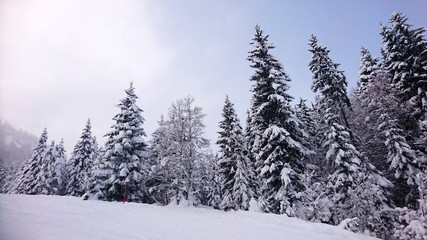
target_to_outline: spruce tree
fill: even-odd
[[[163,115],[162,114],[159,122],[158,120],[158,126],[156,130],[152,133],[152,136],[149,142],[149,146],[148,150],[149,154],[149,162],[148,166],[150,170],[149,173],[150,175],[147,184],[149,194],[153,201],[162,205],[167,205],[169,202],[168,189],[169,191],[170,177],[169,168],[166,163],[168,155],[168,150],[170,147],[170,140],[168,137],[168,131],[166,123]]]
[[[309,42],[311,49],[308,51],[312,52],[312,56],[309,67],[313,74],[313,80],[311,88],[315,93],[319,92],[321,96],[316,103],[319,111],[326,112],[329,108],[329,111],[335,111],[332,113],[340,116],[339,123],[343,125],[349,130],[349,125],[346,112],[346,109],[350,108],[350,101],[347,95],[346,90],[347,82],[343,71],[337,70],[340,64],[333,62],[329,55],[330,50],[318,43],[316,36],[312,35]],[[353,142],[353,137],[351,135],[352,140]]]
[[[137,202],[144,202],[146,199],[146,193],[144,180],[145,178],[144,164],[146,160],[147,145],[144,138],[146,136],[143,127],[144,119],[141,114],[142,110],[137,106],[136,101],[138,97],[135,93],[135,89],[131,83],[129,89],[125,90],[126,96],[122,99],[118,105],[120,111],[113,119],[116,123],[112,126],[112,130],[105,135],[109,138],[105,144],[105,151],[94,174],[96,174],[95,179],[97,183],[91,184],[89,191],[88,198],[92,195],[98,199],[110,201],[123,201],[124,192],[126,186],[126,201]]]
[[[0,193],[8,193],[10,190],[11,186],[12,186],[17,174],[17,170],[15,167],[5,164],[1,158],[0,161]]]
[[[288,75],[284,72],[283,67],[277,59],[271,55],[269,51],[274,48],[274,45],[268,42],[268,35],[264,36],[262,30],[257,25],[252,44],[255,49],[249,52],[247,60],[251,62],[251,66],[255,71],[251,78],[254,83],[252,87],[253,95],[251,106],[251,128],[253,139],[252,138],[253,145],[251,151],[255,158],[257,170],[260,180],[260,192],[259,200],[264,211],[276,213],[285,213],[290,216],[294,216],[294,204],[295,196],[302,186],[299,182],[298,174],[302,173],[303,165],[300,160],[307,151],[301,142],[303,139],[303,132],[299,127],[290,104],[293,98],[288,93],[290,79]]]
[[[91,132],[91,125],[89,118],[80,138],[75,146],[69,162],[67,167],[68,171],[68,181],[66,189],[67,195],[75,196],[80,197],[87,192],[88,188],[88,183],[93,165],[95,159],[96,151],[94,144],[94,139]]]
[[[300,128],[304,130],[304,134],[303,136],[305,144],[307,149],[311,150],[310,154],[309,154],[303,159],[305,163],[308,163],[316,165],[320,165],[317,155],[313,154],[320,148],[320,142],[319,137],[317,134],[314,109],[310,108],[305,104],[306,100],[300,99],[299,103],[295,107],[295,115],[298,120],[300,124]]]
[[[50,146],[47,147],[46,152],[41,162],[40,169],[39,173],[35,176],[36,178],[37,183],[34,187],[34,191],[38,193],[38,194],[51,195],[56,194],[58,191],[55,187],[53,182],[55,171],[56,154],[55,149],[55,143],[52,139]]]
[[[384,45],[382,50],[384,61],[384,66],[391,76],[391,83],[397,90],[397,95],[400,100],[400,103],[407,111],[410,114],[401,116],[406,118],[402,122],[403,130],[412,136],[412,139],[408,142],[414,150],[419,150],[422,154],[417,155],[427,155],[427,63],[427,41],[425,38],[425,28],[412,28],[412,25],[407,23],[407,17],[399,12],[394,12],[390,19],[391,28],[381,24],[382,29],[381,33]]]
[[[55,194],[58,195],[66,195],[67,175],[66,165],[67,161],[65,153],[64,142],[62,138],[60,142],[59,142],[60,143],[55,145],[55,156],[54,171],[52,183],[55,189]]]
[[[35,187],[38,184],[36,176],[38,176],[41,171],[42,163],[43,159],[45,156],[47,147],[46,143],[47,139],[47,131],[45,127],[42,134],[36,147],[34,148],[32,156],[29,160],[25,162],[20,172],[14,182],[11,193],[26,194],[40,194]]]
[[[367,227],[367,217],[386,207],[384,192],[383,188],[388,185],[388,181],[379,174],[373,166],[359,152],[354,145],[354,138],[351,133],[347,119],[346,110],[350,107],[350,103],[346,93],[346,82],[343,73],[337,69],[338,65],[331,60],[328,55],[329,51],[326,47],[318,44],[316,37],[312,35],[310,42],[312,58],[309,64],[310,69],[313,73],[313,82],[312,87],[313,91],[321,93],[316,100],[316,104],[322,112],[320,122],[324,126],[320,129],[323,135],[322,145],[325,156],[326,163],[329,167],[326,189],[328,195],[334,205],[332,208],[332,223],[338,224],[345,219],[357,217],[362,221],[360,228],[363,229]],[[375,190],[371,192],[366,191],[368,187]]]
[[[427,50],[427,42],[424,34],[425,28],[418,28],[412,29],[412,25],[408,24],[406,16],[399,12],[394,12],[390,19],[391,28],[381,24],[382,29],[381,33],[383,40],[384,46],[382,50],[384,59],[384,65],[387,71],[391,74],[393,84],[399,91],[399,95],[403,103],[408,102],[414,116],[422,121],[426,120],[427,114]]]
[[[359,68],[357,87],[357,94],[361,94],[365,92],[367,87],[373,80],[379,72],[380,70],[378,59],[379,58],[373,57],[372,58],[371,54],[368,49],[367,49],[363,47],[361,49],[361,56]]]
[[[248,175],[250,170],[248,168],[249,160],[247,157],[247,150],[245,149],[245,145],[243,131],[240,125],[239,120],[235,112],[233,105],[227,95],[222,115],[223,119],[219,124],[220,129],[219,136],[217,143],[220,149],[221,154],[218,160],[218,165],[221,182],[222,201],[220,208],[225,210],[232,209],[240,209],[247,210],[249,206],[250,195],[249,177]]]

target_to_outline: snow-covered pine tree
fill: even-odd
[[[361,49],[361,57],[360,61],[358,77],[357,86],[357,94],[361,94],[365,92],[367,87],[379,72],[380,70],[379,62],[377,57],[372,57],[371,54],[368,49],[367,49],[363,47]]]
[[[387,161],[390,165],[390,169],[394,171],[395,178],[403,178],[407,179],[407,183],[411,185],[415,184],[416,171],[417,167],[416,158],[415,154],[408,144],[407,144],[405,139],[402,135],[402,130],[398,128],[396,124],[396,120],[392,120],[386,112],[380,116],[381,123],[378,127],[380,131],[384,134],[385,138],[384,144],[387,146],[388,150]]]
[[[303,167],[301,160],[307,150],[301,142],[304,134],[303,130],[299,128],[297,120],[290,105],[292,98],[288,93],[290,78],[284,71],[281,64],[269,51],[274,48],[274,45],[268,42],[268,35],[264,36],[262,31],[259,26],[256,26],[252,44],[255,49],[249,52],[247,60],[251,62],[251,66],[255,71],[250,80],[255,82],[252,88],[253,95],[251,107],[251,130],[255,139],[253,139],[254,144],[251,150],[254,155],[260,180],[260,192],[259,200],[264,211],[283,214],[286,213],[289,217],[294,215],[294,202],[296,193],[301,190],[302,185],[300,182],[298,174],[302,173]]]
[[[158,126],[156,130],[152,133],[152,136],[149,142],[148,155],[149,162],[147,167],[149,168],[149,178],[147,182],[148,193],[150,197],[153,201],[162,205],[167,205],[169,202],[168,189],[169,191],[170,177],[169,166],[165,164],[168,156],[169,156],[168,151],[170,148],[170,140],[168,136],[168,127],[166,123],[163,115],[161,115],[161,119],[158,122]]]
[[[234,178],[236,170],[236,157],[235,148],[240,147],[241,149],[240,143],[236,143],[237,139],[235,139],[235,136],[231,137],[231,134],[233,134],[233,128],[232,124],[236,122],[237,116],[234,111],[233,104],[229,100],[228,95],[226,99],[222,114],[223,120],[219,122],[220,131],[218,132],[219,136],[216,144],[218,145],[220,153],[218,161],[218,165],[221,182],[222,204],[221,202],[220,208],[224,210],[235,209],[234,202],[232,196],[233,194]]]
[[[323,148],[326,153],[325,159],[329,168],[330,175],[328,177],[327,192],[334,205],[332,209],[332,222],[338,224],[345,219],[357,217],[362,221],[360,228],[363,229],[367,227],[367,216],[372,215],[386,206],[383,188],[389,185],[387,180],[380,175],[371,164],[369,164],[368,159],[362,157],[359,152],[353,144],[354,140],[348,128],[348,123],[345,111],[349,106],[349,100],[346,94],[346,82],[343,73],[337,69],[338,64],[332,62],[328,55],[329,51],[326,47],[319,45],[315,36],[312,35],[310,41],[311,51],[313,55],[309,64],[310,69],[313,73],[313,82],[312,87],[313,91],[321,93],[316,99],[316,103],[322,111],[321,123],[325,125],[322,129],[324,137],[322,143]],[[369,192],[365,189],[375,189]]]
[[[427,41],[425,38],[425,28],[417,28],[413,29],[411,24],[407,24],[407,17],[400,12],[394,12],[389,21],[392,26],[390,28],[381,24],[382,29],[381,33],[384,46],[382,50],[384,61],[384,65],[387,71],[391,74],[393,84],[399,92],[399,96],[403,102],[409,102],[407,106],[411,108],[412,115],[421,121],[425,121],[427,117]]]
[[[307,154],[307,156],[303,159],[305,163],[313,164],[315,165],[319,165],[318,155],[313,154],[320,148],[320,139],[317,133],[315,118],[315,110],[307,106],[305,99],[300,99],[299,103],[295,107],[295,115],[300,123],[300,129],[304,129],[305,133],[303,137],[305,140],[306,148],[311,150],[311,154]]]
[[[67,165],[68,179],[66,189],[67,195],[75,196],[80,197],[87,192],[88,188],[89,180],[93,165],[96,155],[96,150],[94,144],[94,139],[91,132],[91,123],[89,118],[84,128],[80,138],[75,146],[70,159]]]
[[[56,190],[55,194],[58,195],[64,195],[66,194],[67,174],[66,165],[67,161],[65,153],[64,143],[63,139],[59,142],[60,143],[55,145],[55,158],[54,169],[53,180],[52,182],[53,186]]]
[[[11,185],[12,187],[13,182],[16,177],[17,173],[17,169],[15,167],[5,164],[0,158],[0,193],[5,193],[9,192]]]
[[[37,194],[50,195],[54,195],[59,191],[54,186],[53,182],[55,171],[56,154],[55,149],[55,143],[52,139],[50,146],[47,147],[46,152],[41,162],[40,169],[38,173],[35,177],[37,182],[33,189]]]
[[[301,177],[301,181],[304,185],[305,190],[298,193],[298,197],[300,206],[298,206],[296,216],[302,219],[314,222],[318,222],[329,223],[332,216],[332,212],[331,212],[333,205],[331,201],[326,193],[326,188],[325,184],[320,177],[315,175],[315,170],[306,170]]]
[[[403,130],[398,127],[395,120],[391,119],[387,113],[383,113],[380,117],[380,124],[377,129],[384,135],[384,143],[388,150],[386,159],[390,169],[394,175],[395,178],[394,199],[400,206],[403,201],[407,207],[416,208],[417,188],[415,184],[416,175],[423,167],[419,157],[417,157],[413,149],[409,145],[403,135]]]
[[[236,114],[233,106],[227,95],[222,113],[223,119],[219,124],[220,129],[217,143],[220,149],[220,155],[218,161],[218,165],[221,182],[222,201],[220,208],[225,210],[234,209],[240,209],[247,210],[249,206],[249,202],[251,195],[249,185],[249,179],[248,175],[250,171],[248,168],[249,160],[247,157],[247,152],[245,145],[242,127]]]
[[[216,199],[215,193],[218,189],[218,182],[215,181],[215,176],[217,167],[217,163],[215,162],[214,155],[209,152],[211,151],[206,151],[195,163],[193,178],[194,189],[196,190],[194,194],[196,200],[197,200],[196,204],[199,204],[207,206],[211,206],[211,202],[215,204]]]
[[[394,223],[393,236],[397,239],[409,240],[411,239],[420,240],[424,240],[427,235],[427,174],[425,170],[417,173],[415,177],[416,184],[418,187],[418,194],[419,192],[418,203],[419,205],[418,210],[408,209],[407,207],[394,209],[394,213],[397,213],[397,219]],[[427,159],[424,159],[424,163]]]
[[[315,93],[319,92],[321,96],[316,102],[318,111],[325,112],[329,109],[334,111],[334,114],[340,117],[339,122],[349,130],[349,125],[346,114],[346,109],[350,107],[350,102],[346,92],[347,82],[343,71],[337,69],[340,64],[333,62],[329,56],[330,50],[318,43],[316,35],[311,35],[309,42],[311,49],[308,51],[312,52],[312,56],[309,67],[313,74],[313,80],[311,88]]]
[[[384,96],[390,94],[388,90],[389,83],[388,82],[389,75],[382,69],[381,63],[379,63],[377,57],[372,57],[370,53],[366,48],[362,47],[359,69],[359,76],[357,84],[357,88],[351,98],[353,111],[348,112],[352,131],[356,132],[357,140],[357,144],[362,154],[368,157],[373,164],[381,171],[385,171],[383,143],[378,137],[377,123],[379,116],[376,116],[376,110],[379,105],[383,105],[384,103],[383,99],[390,96]],[[387,90],[388,94],[383,95]],[[373,100],[378,98],[380,101]],[[381,106],[384,107],[390,108],[387,106]]]
[[[12,193],[23,194],[41,194],[35,188],[37,181],[36,177],[40,173],[43,159],[45,155],[47,147],[46,142],[48,137],[46,127],[42,133],[37,146],[34,148],[32,156],[29,160],[25,162],[20,172],[14,182],[11,191]]]
[[[210,188],[208,196],[208,206],[210,206],[214,208],[215,209],[220,209],[220,205],[222,201],[221,196],[221,179],[218,170],[218,163],[217,165],[218,159],[218,154],[214,155],[214,160],[212,160],[212,168],[210,173],[211,177],[211,181],[209,185]]]
[[[131,83],[129,88],[125,90],[126,96],[122,99],[118,105],[120,111],[113,119],[116,123],[112,126],[112,130],[105,135],[109,138],[105,144],[105,151],[95,172],[95,183],[90,184],[91,188],[87,197],[94,195],[96,199],[111,201],[122,201],[126,183],[126,201],[137,202],[145,202],[147,197],[144,180],[146,172],[144,166],[146,159],[147,145],[144,138],[146,136],[143,127],[144,119],[141,114],[142,110],[137,106],[136,101],[138,97],[135,93],[135,89]]]
[[[247,111],[246,126],[244,130],[244,136],[245,148],[247,149],[248,167],[248,172],[247,172],[249,179],[249,187],[254,196],[251,196],[255,199],[258,199],[259,185],[259,180],[256,171],[256,163],[255,158],[251,150],[253,148],[255,137],[255,131],[252,131],[251,124],[252,120],[251,113],[249,110]]]

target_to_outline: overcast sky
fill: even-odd
[[[161,114],[166,114],[171,103],[190,94],[206,113],[206,136],[214,143],[217,137],[218,126],[226,93],[234,104],[240,119],[244,125],[251,98],[249,79],[253,72],[246,60],[255,25],[259,24],[276,48],[272,53],[280,60],[292,80],[290,94],[297,99],[301,97],[312,100],[314,96],[310,89],[312,75],[307,66],[310,59],[308,40],[312,33],[318,36],[318,41],[330,48],[332,60],[341,64],[340,69],[345,71],[350,88],[355,87],[359,63],[361,46],[366,46],[375,56],[380,54],[381,42],[379,22],[387,23],[392,11],[402,11],[415,27],[427,26],[427,1],[376,0],[352,1],[266,1],[228,1],[224,0],[206,1],[154,1],[71,0],[67,1],[45,0],[0,0],[0,118],[39,136],[45,126],[50,138],[58,141],[63,137],[69,154],[77,141],[88,118],[92,121],[93,132],[97,137],[99,142],[104,143],[103,135],[108,132],[113,122],[112,117],[120,110],[115,106],[125,95],[124,91],[132,80],[140,98],[138,104],[144,110],[145,128],[149,139],[156,127]]]

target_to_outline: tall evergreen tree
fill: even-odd
[[[156,130],[152,133],[152,136],[149,142],[149,162],[148,166],[150,170],[149,173],[150,175],[147,184],[149,194],[153,201],[160,204],[165,205],[169,204],[169,185],[171,181],[170,178],[169,167],[165,162],[168,156],[168,151],[170,148],[170,140],[168,136],[168,127],[166,123],[163,115],[161,115],[161,119],[158,122],[158,126]]]
[[[252,119],[251,115],[251,111],[247,110],[246,126],[244,130],[244,136],[245,148],[247,149],[248,167],[248,172],[247,172],[249,179],[249,187],[251,191],[253,194],[252,198],[258,199],[259,187],[260,186],[258,177],[256,172],[257,166],[256,168],[256,163],[254,155],[251,151],[251,149],[253,149],[255,137],[255,131],[252,131],[251,125]]]
[[[365,92],[366,90],[367,85],[369,85],[373,80],[380,70],[378,59],[377,57],[372,57],[370,51],[363,47],[361,49],[361,57],[360,61],[358,77],[357,86],[357,93],[360,94]]]
[[[349,100],[346,94],[346,82],[343,73],[337,69],[338,64],[332,62],[328,55],[329,51],[326,47],[319,45],[315,36],[312,35],[310,41],[311,51],[313,55],[309,65],[310,69],[313,73],[313,81],[312,88],[314,92],[320,92],[316,104],[322,112],[321,119],[321,123],[325,126],[321,129],[323,134],[322,146],[325,152],[325,159],[329,167],[329,172],[327,188],[327,192],[334,205],[332,215],[332,222],[336,224],[347,218],[359,217],[362,221],[361,228],[366,228],[369,214],[373,214],[386,206],[383,188],[388,185],[388,181],[376,172],[375,168],[370,164],[366,158],[363,158],[354,145],[354,140],[348,127],[349,126],[346,115],[346,110],[350,105]],[[366,187],[376,190],[372,192],[367,192]]]
[[[304,159],[304,163],[309,163],[319,165],[318,157],[313,153],[320,148],[320,141],[318,135],[317,137],[317,132],[315,118],[315,114],[314,109],[310,108],[305,104],[306,100],[300,98],[300,102],[295,106],[295,117],[299,120],[300,124],[300,128],[305,130],[305,134],[303,136],[307,149],[311,150],[311,154],[307,154],[307,155]]]
[[[414,116],[422,121],[426,120],[427,116],[427,41],[424,34],[425,28],[418,28],[412,29],[412,25],[408,24],[406,16],[399,12],[394,12],[390,18],[391,28],[381,24],[382,29],[381,33],[384,45],[382,51],[384,59],[384,65],[386,69],[392,76],[392,82],[399,92],[402,102],[408,102]]]
[[[55,143],[52,139],[50,146],[47,147],[46,152],[41,162],[40,169],[39,173],[35,177],[37,182],[33,190],[39,194],[50,195],[56,194],[58,191],[53,181],[55,176],[55,166],[56,158]]]
[[[142,110],[137,106],[136,101],[138,97],[135,93],[135,89],[131,83],[129,89],[125,90],[126,96],[122,99],[118,105],[120,111],[113,119],[116,123],[112,126],[112,130],[105,135],[109,138],[105,144],[105,152],[101,158],[100,163],[96,172],[95,181],[101,183],[101,187],[92,183],[89,192],[96,198],[109,201],[122,201],[126,186],[126,200],[133,202],[142,202],[146,201],[146,193],[144,179],[145,179],[144,164],[146,160],[146,149],[147,145],[144,138],[146,136],[143,127],[144,119],[141,114]]]
[[[312,35],[309,44],[311,48],[309,51],[312,52],[312,56],[309,67],[313,74],[312,90],[317,93],[318,91],[321,96],[316,103],[320,111],[325,112],[329,109],[329,111],[333,111],[333,114],[340,116],[339,123],[343,125],[348,129],[349,125],[346,114],[346,108],[350,108],[350,102],[346,92],[347,82],[343,71],[337,70],[340,64],[333,62],[329,56],[330,50],[318,43],[316,36]]]
[[[250,195],[249,178],[248,173],[251,171],[248,169],[249,161],[245,147],[243,131],[240,125],[239,120],[235,112],[233,105],[227,95],[222,115],[223,119],[219,124],[220,129],[219,136],[217,143],[220,149],[221,154],[218,160],[218,164],[221,183],[221,189],[223,201],[220,206],[221,209],[240,209],[247,210],[249,206]]]
[[[42,133],[37,146],[34,148],[32,156],[29,160],[25,162],[12,187],[12,193],[25,194],[40,194],[35,187],[37,185],[37,181],[36,176],[38,176],[41,170],[43,158],[45,157],[47,147],[46,143],[47,139],[47,132],[46,127]]]
[[[260,180],[260,200],[263,211],[277,213],[285,213],[290,216],[294,215],[294,202],[296,193],[300,190],[301,186],[298,175],[302,172],[303,166],[300,160],[307,151],[301,142],[303,139],[303,132],[298,125],[298,121],[294,116],[290,103],[293,98],[288,93],[290,79],[288,75],[284,72],[283,67],[277,59],[271,55],[269,51],[274,48],[274,45],[268,42],[268,35],[264,36],[262,30],[257,25],[252,44],[255,49],[249,52],[248,60],[255,71],[250,80],[255,82],[252,88],[253,94],[251,109],[251,128],[254,144],[251,150],[255,158],[257,170]]]
[[[16,168],[7,164],[4,163],[2,159],[0,159],[0,193],[7,193],[9,192],[12,185],[17,174],[18,173]]]
[[[53,179],[52,183],[55,189],[55,194],[58,195],[66,195],[67,175],[66,165],[67,161],[65,153],[64,142],[62,138],[60,142],[59,142],[60,143],[55,145],[55,157],[54,170]]]
[[[88,188],[89,180],[91,172],[96,155],[96,150],[94,145],[95,141],[92,135],[91,130],[91,125],[89,118],[80,138],[75,146],[69,162],[67,167],[68,171],[68,181],[66,191],[68,195],[80,197],[87,192]]]

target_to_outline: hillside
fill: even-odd
[[[353,233],[330,225],[311,223],[281,215],[266,214],[254,212],[226,212],[203,208],[172,206],[163,207],[143,204],[94,201],[84,201],[78,198],[71,197],[15,195],[6,195],[0,194],[0,239],[31,239],[35,240],[40,239],[46,240],[53,239],[69,240],[74,239],[89,239],[93,240],[102,239],[145,239],[149,240],[184,239],[261,239],[278,240],[288,239],[297,240],[308,239],[312,240],[339,239],[361,240],[374,239],[368,236]]]
[[[24,161],[29,159],[31,157],[33,148],[37,145],[38,137],[32,134],[20,129],[18,129],[7,122],[0,119],[0,160],[5,164],[9,166],[20,167]]]

